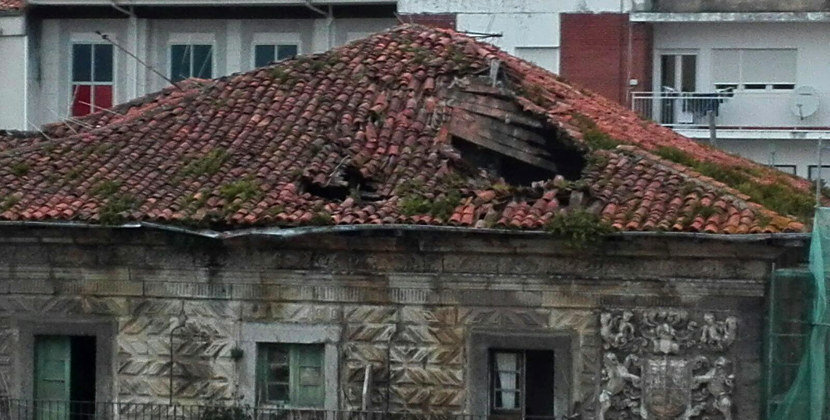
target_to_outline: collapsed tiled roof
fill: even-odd
[[[207,81],[193,80],[92,116],[44,127],[38,135],[0,134],[0,220],[57,220],[108,223],[142,221],[229,229],[256,226],[291,226],[321,224],[442,224],[476,227],[541,229],[558,216],[578,211],[594,213],[621,231],[657,230],[732,233],[802,231],[811,206],[809,182],[693,142],[636,115],[612,101],[571,86],[545,70],[453,31],[408,25],[320,54],[300,57],[249,72]]]

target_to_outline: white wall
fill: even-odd
[[[457,30],[464,31],[501,34],[503,36],[483,39],[510,53],[534,61],[551,71],[559,72],[560,24],[560,13],[574,12],[587,13],[610,12],[627,12],[631,7],[631,0],[434,0],[401,0],[397,3],[400,14],[437,13],[449,13],[457,15]],[[540,53],[548,53],[551,57],[539,57]],[[522,48],[533,48],[533,50],[521,50]]]
[[[816,165],[816,152],[817,142],[813,140],[790,139],[784,140],[767,140],[747,139],[743,140],[719,140],[716,146],[728,152],[737,154],[765,165],[796,165],[796,175],[806,178],[808,177],[808,165]],[[830,165],[830,153],[824,153],[824,165]],[[830,179],[830,170],[825,169],[822,174],[824,179]]]
[[[171,39],[192,33],[195,39],[205,39],[214,45],[213,76],[217,77],[251,69],[253,65],[253,41],[266,37],[298,41],[300,54],[326,51],[333,46],[341,45],[354,39],[392,27],[398,22],[394,19],[334,19],[330,26],[326,19],[223,20],[219,19],[205,20],[91,19],[49,19],[42,22],[39,41],[40,49],[34,55],[40,70],[31,84],[38,87],[30,94],[30,103],[36,103],[35,114],[29,118],[38,125],[58,120],[68,115],[70,94],[71,44],[73,40],[86,38],[100,40],[93,32],[99,30],[109,34],[113,40],[168,77],[170,66],[168,54]],[[115,53],[115,79],[114,102],[119,103],[156,91],[168,85],[167,81],[116,48]],[[0,62],[0,79],[16,77],[14,71],[25,75],[25,60]],[[0,128],[18,127],[5,121],[4,105],[19,111],[25,109],[23,105],[0,102]],[[4,38],[0,36],[0,53],[4,52],[7,47]],[[24,67],[5,72],[4,65]],[[20,75],[21,86],[25,86],[24,77]],[[12,51],[10,56],[25,57]]]
[[[725,48],[744,48],[751,49],[778,48],[797,49],[796,86],[808,85],[817,89],[822,102],[818,113],[804,120],[797,118],[789,109],[790,91],[747,92],[728,101],[722,106],[718,124],[730,126],[729,113],[739,111],[742,116],[734,121],[751,122],[742,126],[778,128],[780,132],[779,140],[753,139],[751,131],[745,129],[746,140],[722,140],[717,143],[719,147],[764,164],[770,164],[774,152],[774,163],[796,165],[798,176],[808,177],[807,167],[816,163],[816,136],[823,134],[826,139],[830,139],[830,132],[816,132],[811,135],[812,140],[797,139],[798,135],[789,134],[788,129],[802,127],[830,127],[830,49],[830,23],[661,23],[654,25],[654,89],[659,90],[660,53],[693,53],[697,55],[697,91],[711,91],[715,88],[712,80],[713,50]],[[830,163],[830,153],[825,158]],[[766,63],[756,63],[760,67]]]
[[[664,24],[654,24],[655,74],[655,82],[659,84],[659,54],[664,51],[680,50],[698,53],[698,86],[711,89],[712,50],[724,48],[798,48],[797,85],[810,85],[821,91],[830,91],[830,79],[827,72],[830,67],[830,23],[682,23]]]
[[[20,16],[0,17],[0,59],[0,84],[3,88],[0,103],[0,129],[15,129],[19,130],[26,129],[27,117],[26,113],[27,71],[26,60],[28,39],[26,33],[25,17]]]

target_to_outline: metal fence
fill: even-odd
[[[52,401],[9,399],[0,398],[0,420],[173,420],[485,420],[491,416],[460,414],[434,414],[395,412],[295,409],[272,407],[253,407],[242,405],[206,405],[134,403],[120,402],[96,402]],[[529,420],[554,420],[554,417],[545,417],[523,416]]]

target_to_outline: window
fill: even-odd
[[[559,71],[559,47],[516,47],[515,52],[517,56],[533,63],[550,71],[557,72]]]
[[[113,46],[109,44],[77,43],[72,45],[72,64],[71,75],[72,79],[71,104],[71,116],[81,116],[111,107],[113,102]]]
[[[212,45],[208,44],[172,44],[170,47],[170,74],[173,81],[179,81],[190,77],[194,77],[208,79],[212,77],[213,64],[212,49]]]
[[[323,345],[313,344],[292,344],[258,343],[257,348],[256,391],[256,400],[258,405],[273,405],[293,407],[312,407],[319,408],[323,407],[325,391],[324,386],[323,359],[324,349]]]
[[[295,44],[260,44],[255,46],[255,52],[254,67],[262,67],[267,65],[272,62],[287,59],[296,56],[298,53],[298,46]]]
[[[713,62],[712,76],[716,89],[738,88],[746,90],[789,90],[795,87],[796,79],[797,49],[714,49],[713,54]]]
[[[554,352],[542,350],[492,350],[491,355],[491,415],[500,418],[512,418],[521,419],[530,417],[541,418],[554,418]]]
[[[774,167],[778,170],[792,175],[796,175],[796,165],[774,165]],[[830,174],[830,172],[827,173]]]
[[[697,56],[693,54],[663,54],[661,57],[661,87],[673,89],[673,91],[692,92],[696,91]]]
[[[818,165],[808,165],[808,180],[816,180],[819,176]],[[830,165],[822,165],[821,169],[821,173],[820,175],[822,179],[826,182],[830,179]]]
[[[89,336],[44,335],[46,336],[35,336],[34,359],[34,398],[36,402],[36,419],[73,419],[87,418],[94,414],[95,388],[95,358],[96,352],[95,337]]]

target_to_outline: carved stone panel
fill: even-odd
[[[670,309],[653,309],[649,310],[612,310],[600,314],[600,334],[603,344],[602,384],[597,399],[599,404],[597,415],[598,420],[635,418],[660,420],[715,419],[731,420],[733,416],[732,397],[734,386],[734,367],[729,352],[737,333],[737,318],[729,316],[719,319],[712,313],[692,314],[686,311]]]

